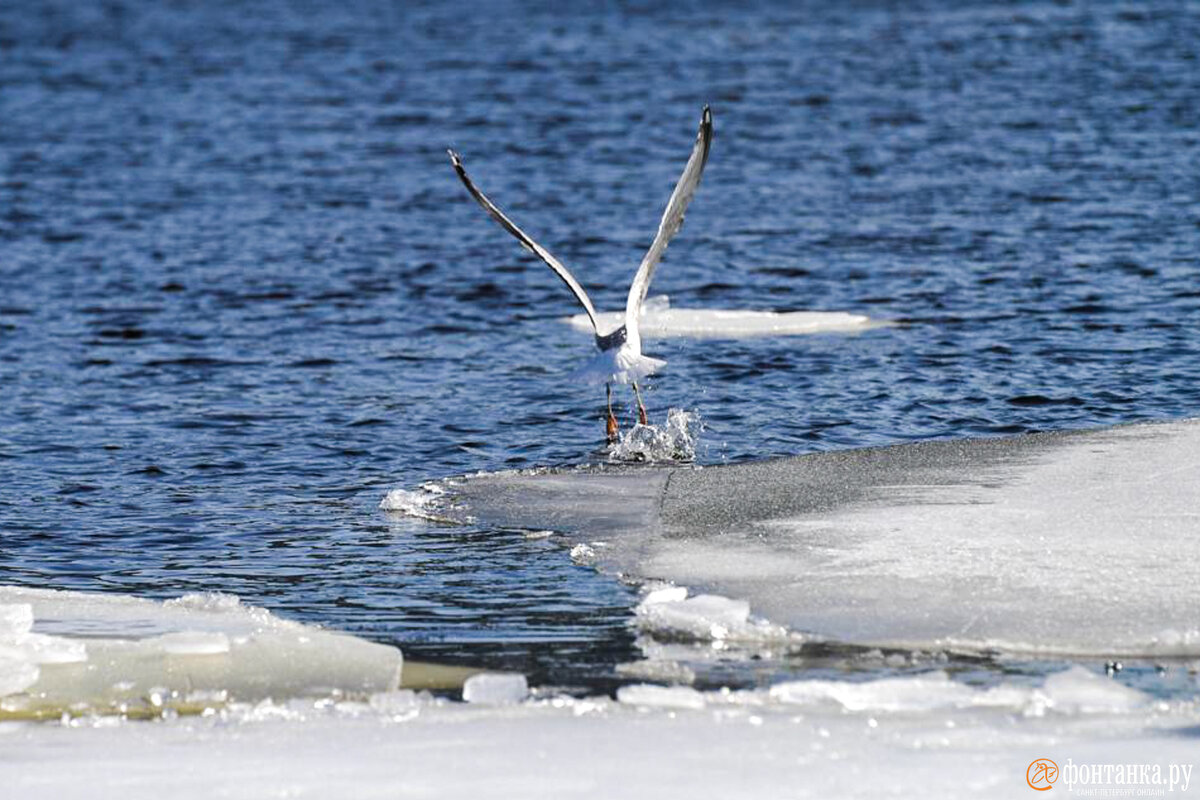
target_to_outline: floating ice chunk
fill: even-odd
[[[642,602],[644,606],[649,606],[672,602],[680,602],[687,599],[688,591],[687,587],[667,585],[662,588],[655,589],[647,593]]]
[[[699,339],[720,339],[799,335],[832,332],[856,332],[889,324],[860,314],[812,311],[782,312],[754,310],[696,309],[671,309],[666,295],[659,295],[645,300],[639,324],[640,335],[645,339],[684,337]],[[605,312],[596,315],[596,323],[601,330],[614,330],[624,323],[624,312]],[[586,314],[582,313],[563,320],[580,331],[593,332],[592,322]]]
[[[466,679],[463,688],[463,700],[469,703],[496,705],[505,705],[519,703],[528,696],[528,686],[524,675],[508,673],[481,673]]]
[[[862,682],[853,682],[826,680],[806,680],[781,683],[771,687],[770,697],[777,701],[789,704],[812,705],[835,703],[850,711],[892,712],[925,711],[942,708],[968,706],[974,704],[981,692],[961,683],[955,682],[944,672],[939,671],[925,675],[887,678]]]
[[[773,686],[768,692],[772,700],[786,704],[815,705],[835,703],[852,712],[922,712],[951,708],[1009,708],[1029,716],[1040,716],[1048,709],[1067,714],[1128,712],[1146,706],[1148,695],[1078,666],[1073,666],[1065,671],[1049,676],[1039,690],[1007,683],[987,689],[975,688],[955,681],[941,671],[921,675],[886,678],[862,682],[819,680],[790,681]]]
[[[210,655],[230,653],[230,640],[226,634],[218,632],[182,631],[174,633],[169,633],[147,640],[148,644],[157,645],[166,653],[172,655]]]
[[[689,709],[700,710],[706,708],[706,700],[702,693],[690,687],[682,686],[674,686],[668,687],[649,684],[636,684],[621,687],[617,693],[617,700],[624,704],[650,708]]]
[[[122,714],[167,711],[273,698],[348,696],[397,689],[401,678],[402,656],[397,649],[275,617],[268,610],[243,605],[237,597],[212,593],[193,594],[162,603],[122,595],[56,591],[0,586],[0,658],[7,660],[0,681],[7,692],[4,711],[27,716],[56,715],[64,710]],[[52,630],[54,635],[21,631]],[[21,665],[36,666],[37,674]]]
[[[685,589],[681,587],[653,591],[645,597],[635,610],[638,626],[652,635],[680,636],[708,641],[737,640],[754,640],[789,638],[788,632],[784,629],[761,620],[751,619],[749,602],[708,594],[687,598]]]
[[[1075,665],[1066,670],[1047,677],[1041,691],[1051,709],[1066,713],[1118,713],[1131,711],[1145,705],[1149,699],[1147,695],[1107,677],[1099,675],[1079,665]]]

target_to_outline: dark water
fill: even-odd
[[[633,652],[627,623],[633,590],[571,563],[559,546],[511,532],[445,528],[389,518],[375,508],[387,489],[469,471],[592,460],[602,430],[600,393],[565,380],[591,345],[557,320],[577,310],[560,284],[480,213],[455,179],[443,149],[456,146],[485,191],[580,275],[600,307],[616,309],[690,147],[701,105],[712,103],[717,131],[703,186],[654,283],[680,307],[851,310],[904,323],[863,335],[704,343],[672,339],[649,348],[671,363],[646,396],[656,419],[674,405],[703,417],[702,462],[937,437],[1014,433],[1193,415],[1200,406],[1200,5],[1193,3],[696,4],[608,5],[567,13],[550,4],[103,2],[0,3],[0,582],[169,596],[196,589],[229,591],[285,614],[401,644],[410,655],[526,669],[539,681],[595,682]]]

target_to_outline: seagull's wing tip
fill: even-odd
[[[450,157],[453,163],[457,165],[461,163],[461,159],[459,155],[455,150],[451,148],[447,148],[446,152]]]

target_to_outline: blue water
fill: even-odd
[[[151,0],[0,3],[0,582],[167,597],[196,589],[228,591],[284,614],[399,644],[412,656],[522,669],[544,682],[597,683],[635,652],[628,623],[635,590],[570,562],[560,546],[512,532],[450,528],[389,517],[375,508],[386,490],[469,471],[593,461],[602,438],[603,393],[568,380],[592,344],[559,320],[578,310],[561,284],[480,212],[454,177],[444,148],[456,147],[484,190],[577,273],[601,308],[616,310],[690,148],[701,105],[711,102],[717,131],[703,185],[654,282],[679,307],[857,311],[901,324],[855,336],[650,344],[671,366],[646,388],[652,416],[685,407],[705,420],[698,460],[710,462],[937,437],[984,436],[1194,415],[1200,404],[1200,5],[1180,2],[1099,3],[607,4],[565,12],[552,3],[156,3]]]

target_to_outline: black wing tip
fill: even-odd
[[[703,108],[701,121],[699,129],[699,136],[707,142],[711,141],[713,128],[713,120],[710,106],[706,103]]]

